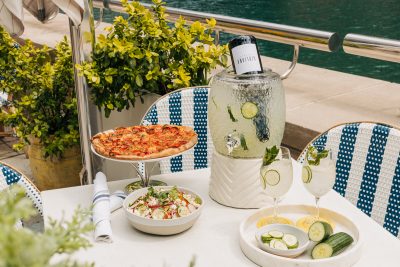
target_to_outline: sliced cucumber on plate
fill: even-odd
[[[268,233],[271,237],[280,239],[281,238],[284,236],[284,233],[280,231],[274,230],[270,231]]]
[[[295,235],[286,233],[276,230],[272,230],[268,232],[261,235],[261,241],[265,244],[272,248],[280,250],[285,250],[294,249],[298,248],[299,244],[298,238]]]
[[[271,236],[267,233],[261,235],[261,239],[263,243],[268,243],[274,238]]]
[[[281,250],[288,250],[288,248],[286,244],[282,240],[276,239],[276,240],[273,245],[273,246],[270,247]]]
[[[338,254],[344,250],[354,242],[353,238],[349,235],[348,234],[343,232],[342,232],[337,233],[332,235],[324,241],[316,245],[312,250],[311,255],[313,259],[319,259],[328,258],[334,256]]]
[[[299,243],[297,237],[291,234],[284,234],[283,238],[282,236],[282,241],[286,244],[289,249],[292,249],[297,248]]]
[[[320,242],[326,239],[332,235],[333,231],[332,227],[329,223],[322,221],[316,221],[311,225],[309,229],[308,234],[310,240],[316,242]]]

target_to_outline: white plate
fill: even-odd
[[[102,158],[113,161],[118,162],[132,163],[143,162],[152,162],[159,161],[167,159],[181,155],[193,149],[197,145],[197,141],[192,147],[187,150],[180,152],[180,153],[165,157],[162,157],[153,159],[137,160],[119,159],[112,158],[104,156],[96,152],[96,151],[93,146],[94,145],[91,145],[91,149],[94,154]]]
[[[256,223],[261,217],[273,215],[274,209],[270,207],[258,210],[243,221],[240,225],[240,245],[243,252],[248,258],[257,264],[264,267],[349,267],[354,265],[359,259],[361,255],[362,243],[362,236],[358,228],[351,218],[347,218],[336,212],[327,209],[321,208],[320,213],[321,217],[325,217],[331,219],[335,224],[334,233],[339,232],[346,232],[354,238],[353,244],[343,252],[336,256],[326,259],[322,259],[314,260],[310,257],[312,246],[303,254],[297,258],[292,259],[274,255],[264,251],[259,247],[255,238],[255,234],[257,231]],[[280,215],[296,221],[300,218],[308,215],[315,214],[315,207],[306,205],[280,205],[278,209]]]
[[[139,198],[147,193],[148,188],[144,188],[136,190],[127,196],[123,203],[123,207],[125,214],[127,218],[130,222],[132,226],[141,231],[144,232],[157,235],[171,235],[175,234],[180,233],[192,227],[199,217],[204,205],[204,199],[196,193],[188,189],[182,187],[178,187],[179,191],[191,194],[192,195],[197,196],[201,199],[202,203],[198,209],[191,213],[187,216],[174,219],[158,220],[145,218],[137,215],[132,212],[128,209],[129,205]],[[153,188],[158,189],[160,188],[165,189],[172,189],[174,186],[156,186]]]

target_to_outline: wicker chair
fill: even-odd
[[[148,125],[151,124],[165,124],[184,125],[193,127],[198,135],[198,143],[193,150],[176,157],[166,160],[160,161],[160,169],[161,173],[179,172],[181,171],[205,168],[209,167],[211,161],[212,149],[212,143],[208,127],[207,113],[208,97],[209,87],[190,87],[174,91],[158,99],[147,111],[142,120],[142,124]],[[143,166],[138,167],[143,171]]]
[[[0,190],[2,190],[13,184],[19,184],[25,189],[27,197],[32,201],[34,206],[40,215],[43,216],[42,201],[41,197],[40,192],[32,182],[23,174],[12,167],[0,161]]]
[[[331,148],[336,162],[336,181],[334,187],[335,190],[394,235],[400,238],[400,130],[394,127],[389,125],[371,122],[357,122],[353,123],[348,123],[336,126],[317,136],[303,151],[297,160],[301,163],[304,162],[305,154],[309,146],[313,144]]]

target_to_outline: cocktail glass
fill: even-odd
[[[274,212],[273,216],[267,218],[268,224],[275,223],[289,223],[290,220],[286,218],[278,216],[278,202],[279,198],[285,195],[289,190],[292,185],[293,181],[293,176],[292,161],[289,149],[285,147],[277,147],[275,146],[271,148],[267,148],[263,161],[263,165],[260,170],[261,182],[261,186],[265,191],[267,195],[273,198],[274,206]]]
[[[302,173],[302,180],[304,185],[308,192],[312,194],[315,197],[316,213],[315,215],[311,215],[301,219],[300,220],[301,223],[306,225],[305,228],[307,228],[313,223],[318,220],[329,221],[325,218],[320,218],[320,209],[319,204],[320,198],[330,191],[333,187],[335,182],[336,176],[336,169],[335,162],[332,155],[332,150],[328,148],[321,146],[314,145],[309,147],[307,152],[303,166]]]

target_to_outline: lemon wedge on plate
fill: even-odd
[[[294,222],[288,218],[282,217],[266,216],[268,217],[263,217],[258,220],[255,227],[260,228],[266,225],[273,224],[283,224],[294,225]]]
[[[303,217],[297,220],[296,225],[296,226],[306,232],[308,232],[309,229],[312,224],[317,221],[323,221],[331,225],[332,229],[336,228],[335,227],[335,225],[331,220],[324,218],[319,217],[319,219],[318,219],[314,216],[305,216],[307,217]]]

